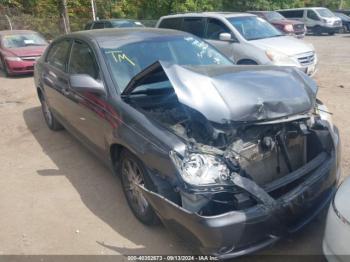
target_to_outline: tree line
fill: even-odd
[[[196,11],[212,11],[216,10],[229,11],[266,10],[271,10],[283,8],[310,6],[324,6],[333,9],[341,9],[350,8],[350,0],[94,0],[98,18],[125,17],[139,19],[157,19],[163,15],[174,13]],[[62,12],[62,7],[64,0],[0,0],[0,4],[4,7],[17,8],[21,10],[25,13],[31,14],[37,16],[51,16],[53,13]],[[65,0],[69,17],[92,17],[91,12],[91,0]]]
[[[330,8],[331,10],[342,9],[350,9],[350,0],[92,0],[0,0],[0,14],[6,14],[12,19],[16,29],[32,29],[41,32],[49,38],[52,38],[62,33],[67,32],[67,27],[72,31],[81,30],[88,21],[92,19],[92,12],[91,3],[94,2],[97,17],[101,19],[116,18],[130,18],[142,20],[157,20],[161,16],[174,13],[209,11],[237,11],[258,10],[274,10],[284,8],[311,6],[322,6]],[[152,25],[153,21],[149,24],[143,22],[147,25]]]

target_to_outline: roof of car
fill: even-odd
[[[162,36],[190,35],[188,33],[180,31],[169,29],[147,28],[143,28],[113,28],[109,29],[91,30],[81,31],[72,33],[65,36],[80,37],[87,38],[91,40],[93,39],[99,42],[107,41],[117,37],[118,38],[123,39],[127,38],[128,39],[138,39],[142,38],[143,39],[152,38]]]
[[[8,35],[21,34],[36,33],[37,33],[37,32],[30,30],[2,30],[4,31],[0,31],[0,35]]]
[[[260,10],[258,11],[246,11],[249,13],[264,13],[277,12],[275,11],[261,10]]]
[[[133,19],[129,19],[125,18],[126,19],[118,18],[113,18],[111,19],[101,19],[93,21],[88,22],[90,23],[97,22],[101,22],[116,21],[137,21]]]
[[[278,11],[287,11],[298,10],[302,10],[317,9],[326,9],[326,7],[303,7],[301,8],[295,8],[285,9],[275,10]]]
[[[169,15],[161,17],[161,18],[178,17],[191,17],[195,16],[202,17],[223,17],[227,18],[231,17],[248,16],[255,16],[252,14],[240,12],[194,12],[192,13],[182,13]]]

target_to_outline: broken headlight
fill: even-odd
[[[225,163],[219,158],[215,156],[207,154],[193,153],[188,153],[182,159],[176,152],[172,151],[170,153],[170,157],[185,182],[189,184],[197,185],[223,184],[229,182],[230,172]]]
[[[328,110],[327,106],[325,106],[322,102],[318,102],[316,108],[316,112],[322,120],[327,121],[332,129],[333,129],[332,113]]]

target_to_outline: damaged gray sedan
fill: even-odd
[[[301,228],[315,217],[329,202],[333,195],[340,173],[340,142],[338,132],[325,105],[316,98],[318,89],[314,81],[303,73],[291,68],[256,66],[236,66],[211,46],[192,35],[177,30],[142,29],[101,30],[80,32],[64,36],[54,41],[35,67],[35,82],[46,122],[51,130],[67,129],[109,165],[114,172],[121,176],[123,188],[130,208],[139,220],[148,225],[156,223],[160,220],[169,228],[179,234],[186,242],[197,246],[202,253],[215,255],[221,258],[228,258],[254,252]]]

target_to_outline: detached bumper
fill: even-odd
[[[334,154],[322,153],[303,167],[276,181],[272,182],[262,189],[253,182],[247,187],[247,181],[234,183],[259,198],[262,202],[248,209],[230,212],[214,216],[202,216],[196,213],[192,213],[155,193],[143,188],[144,194],[166,226],[181,236],[186,242],[198,247],[202,253],[214,255],[224,259],[243,255],[251,253],[270,245],[283,237],[300,229],[309,222],[322,210],[328,205],[334,195],[339,174],[337,154],[335,151]],[[267,192],[275,190],[278,183],[286,184],[295,182],[297,178],[303,180],[296,187],[276,199],[271,197]]]
[[[6,61],[6,63],[8,70],[9,74],[14,75],[22,74],[26,74],[33,73],[34,71],[34,67],[35,61]]]

